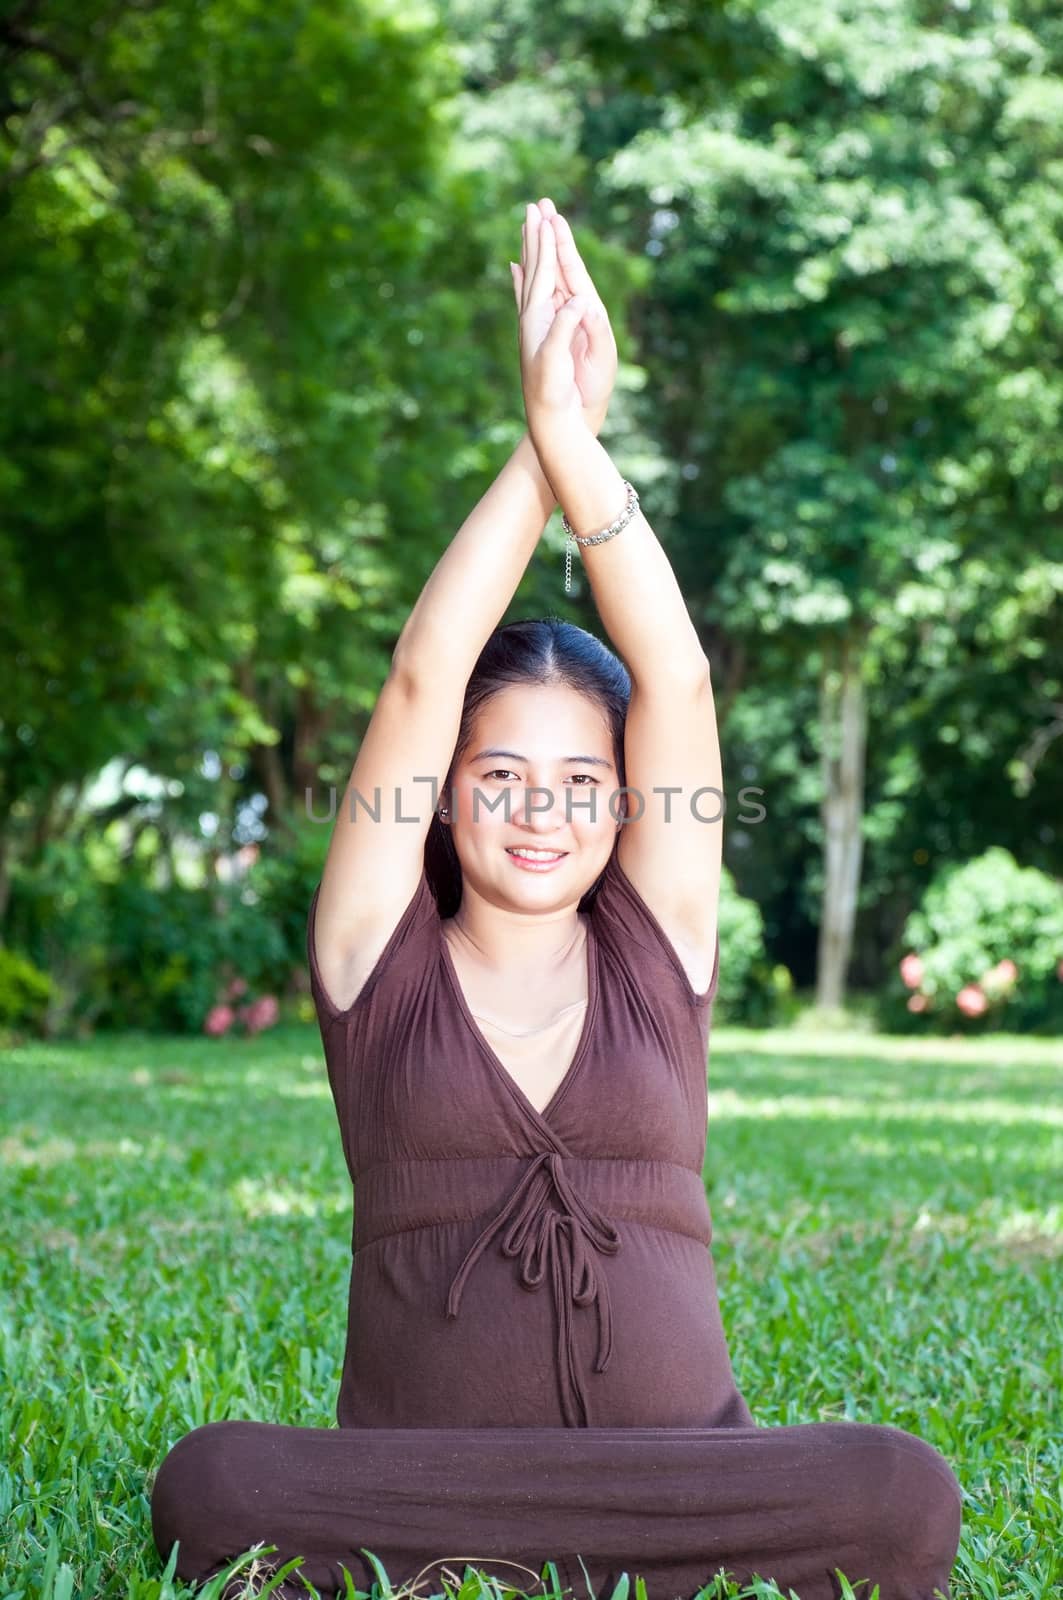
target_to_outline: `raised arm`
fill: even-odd
[[[336,814],[321,880],[313,937],[322,978],[332,1002],[344,1010],[353,1000],[414,893],[422,869],[424,844],[433,815],[433,803],[455,747],[466,685],[479,651],[507,608],[556,504],[526,434],[489,488],[456,533],[430,575],[403,628]]]
[[[603,543],[579,548],[601,622],[630,672],[632,691],[625,727],[625,766],[630,795],[617,849],[621,865],[706,989],[712,971],[722,859],[723,795],[722,766],[709,665],[668,558],[640,507],[624,528]],[[522,379],[529,430],[543,469],[577,536],[602,531],[619,516],[627,503],[623,477],[593,433],[556,404],[567,374],[563,343],[537,345],[532,337],[522,341]],[[570,286],[593,300],[597,295],[564,219],[545,216],[532,223],[535,278],[529,283],[528,300],[552,293],[559,264]]]
[[[544,343],[538,330],[544,312],[556,298],[559,278],[592,309],[602,304],[566,221],[548,201],[534,209],[525,227],[530,251],[522,319],[522,381],[529,432],[542,468],[577,535],[601,531],[622,513],[626,500],[623,478],[592,430],[571,410],[566,399],[568,382],[585,383],[583,372],[573,366],[564,338]],[[640,507],[620,535],[599,545],[579,547],[601,621],[634,679],[648,684],[666,673],[688,681],[703,676],[708,664],[669,561]]]

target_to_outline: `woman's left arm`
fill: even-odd
[[[671,565],[640,505],[629,523],[616,536],[598,545],[578,546],[601,621],[636,682],[645,685],[678,680],[690,684],[701,683],[709,666]],[[575,533],[582,536],[601,531],[621,514],[627,501],[624,480],[604,447],[587,426],[569,421],[562,430],[529,415],[529,432],[541,465]]]
[[[712,972],[722,868],[723,794],[722,760],[708,659],[702,650],[670,562],[645,517],[639,511],[619,533],[600,545],[580,547],[599,616],[631,674],[632,686],[624,737],[628,816],[617,846],[621,865],[675,945],[699,994],[707,989]],[[545,429],[532,432],[539,459],[573,528],[580,535],[601,530],[621,512],[626,498],[621,475],[592,432],[569,426],[563,439]]]
[[[543,471],[572,526],[579,536],[600,531],[619,516],[627,502],[623,479],[596,435],[605,417],[616,372],[616,348],[606,311],[566,220],[548,198],[528,208],[522,236],[522,264],[513,268],[521,328],[522,383],[529,433]],[[640,507],[621,533],[597,546],[579,546],[601,620],[635,680],[659,682],[666,671],[684,681],[700,681],[708,665],[670,564]],[[584,315],[570,339],[544,338],[569,296],[575,294],[584,302]],[[572,406],[573,381],[584,403],[582,409]]]
[[[622,867],[677,948],[699,993],[708,987],[715,947],[722,858],[723,790],[722,763],[708,657],[704,653],[668,557],[640,507],[620,533],[598,545],[578,546],[602,623],[629,671],[633,685],[625,727],[626,819],[617,848]],[[529,432],[544,473],[577,535],[599,532],[619,516],[626,503],[624,480],[607,452],[581,417],[555,414],[535,399],[550,388],[526,357],[525,396]],[[544,222],[536,242],[546,286],[552,289],[555,242],[551,222]],[[592,287],[569,237],[565,239],[568,283],[582,292]]]

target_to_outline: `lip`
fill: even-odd
[[[516,856],[507,848],[505,852],[510,860],[514,862],[520,870],[535,872],[548,872],[557,868],[567,857],[567,852],[562,852],[552,859],[532,860]]]

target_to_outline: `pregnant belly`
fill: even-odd
[[[595,1278],[607,1281],[613,1341],[605,1372],[594,1370],[599,1348],[599,1305],[576,1303],[569,1287],[567,1319],[558,1309],[550,1270],[534,1289],[521,1282],[518,1259],[504,1256],[496,1241],[465,1280],[457,1317],[444,1316],[449,1283],[478,1231],[475,1224],[457,1223],[410,1230],[383,1238],[357,1251],[352,1275],[347,1346],[337,1411],[339,1426],[421,1427],[566,1426],[563,1371],[569,1352],[587,1402],[587,1426],[698,1427],[752,1425],[753,1418],[736,1388],[720,1316],[712,1257],[705,1244],[667,1229],[620,1220],[621,1250],[611,1257],[590,1251]]]

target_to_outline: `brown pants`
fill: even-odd
[[[255,1569],[266,1576],[297,1555],[306,1559],[275,1592],[282,1600],[308,1595],[299,1571],[323,1594],[344,1593],[343,1568],[367,1591],[377,1577],[361,1548],[378,1557],[394,1587],[419,1575],[418,1597],[442,1593],[445,1566],[458,1586],[466,1562],[526,1593],[539,1594],[542,1563],[551,1559],[574,1600],[587,1600],[581,1560],[600,1600],[607,1600],[622,1571],[646,1579],[649,1600],[687,1600],[723,1567],[740,1584],[758,1575],[807,1600],[835,1600],[843,1593],[834,1568],[840,1568],[863,1600],[878,1583],[881,1600],[946,1600],[961,1529],[962,1489],[944,1457],[925,1440],[892,1426],[849,1422],[705,1429],[643,1428],[338,1429],[228,1419],[201,1425],[177,1440],[158,1469],[151,1496],[153,1536],[164,1561],[178,1540],[176,1575],[199,1583],[257,1544],[276,1545]],[[247,1582],[246,1566],[227,1593],[237,1594]]]

